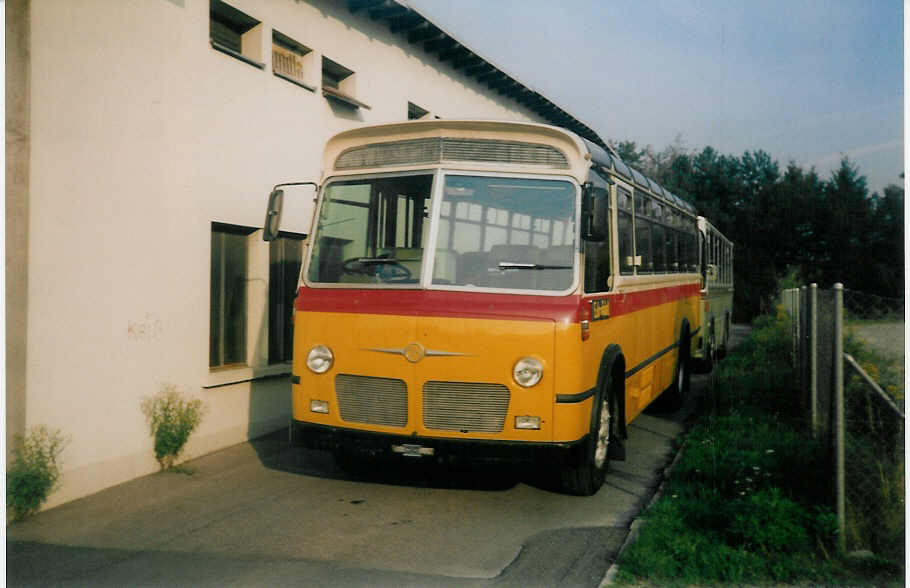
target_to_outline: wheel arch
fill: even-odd
[[[686,358],[690,359],[692,355],[691,350],[692,333],[688,318],[683,318],[682,321],[679,333],[680,333],[678,342],[679,352],[680,354],[685,353]]]
[[[594,406],[598,406],[601,398],[605,391],[607,382],[611,382],[611,389],[606,393],[613,394],[616,400],[618,412],[616,421],[621,438],[627,438],[625,411],[625,370],[626,361],[620,345],[610,344],[605,349],[601,358],[597,380]],[[595,418],[594,411],[592,411],[592,419]]]

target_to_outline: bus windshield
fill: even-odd
[[[436,243],[433,284],[499,289],[565,291],[573,285],[576,242],[575,218],[577,189],[568,181],[521,178],[460,175],[446,175]]]
[[[575,272],[577,187],[571,181],[449,174],[445,175],[434,246],[433,279],[421,280],[424,256],[429,249],[432,174],[418,173],[409,175],[389,176],[333,181],[326,186],[314,233],[314,248],[306,277],[312,283],[337,284],[414,285],[429,282],[434,286],[472,289],[565,291],[573,287]]]
[[[335,181],[326,187],[315,231],[315,246],[309,266],[308,280],[319,283],[368,283],[419,284],[424,245],[429,226],[427,222],[433,175],[428,174]]]

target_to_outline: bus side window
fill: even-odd
[[[635,224],[635,250],[636,260],[641,262],[638,264],[639,272],[646,273],[650,273],[654,270],[653,248],[652,250],[651,236],[652,222],[643,218],[636,217]]]
[[[637,190],[634,192],[635,206],[635,217],[634,221],[635,231],[635,259],[639,273],[651,273],[654,269],[654,263],[651,233],[652,223],[648,217],[652,208],[651,200],[643,193]]]
[[[689,243],[689,249],[688,272],[696,272],[698,267],[697,236],[698,232],[693,222],[688,228],[688,232],[687,236]]]
[[[601,242],[585,242],[584,292],[589,293],[604,292],[608,290],[608,280],[610,276],[610,264],[611,260],[610,251],[610,240],[608,239]]]
[[[617,189],[618,217],[618,224],[617,228],[618,232],[619,250],[618,252],[620,273],[624,275],[632,275],[634,268],[634,250],[632,213],[632,197],[630,193],[622,188]]]
[[[666,265],[666,243],[664,227],[661,224],[654,223],[652,235],[653,239],[654,269],[657,272],[664,272],[667,270]]]
[[[669,272],[680,272],[679,261],[679,240],[678,233],[675,229],[669,228],[667,230],[667,253],[668,251],[667,267]]]

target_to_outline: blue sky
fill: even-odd
[[[661,150],[679,136],[686,147],[699,150],[708,144],[724,154],[739,155],[748,150],[764,149],[784,167],[792,159],[806,169],[813,167],[826,180],[845,153],[867,178],[871,192],[899,180],[904,165],[903,144],[903,4],[898,0],[439,0],[405,0],[411,6],[483,56],[572,113],[606,139],[629,140]]]

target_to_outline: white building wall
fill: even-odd
[[[26,387],[26,427],[43,424],[60,429],[72,439],[64,453],[63,487],[48,501],[50,507],[158,469],[139,402],[171,383],[188,396],[202,398],[210,409],[187,447],[187,457],[195,457],[285,426],[290,416],[290,388],[287,376],[213,385],[254,376],[251,370],[211,375],[208,366],[211,221],[261,227],[268,190],[278,181],[319,179],[323,142],[331,135],[354,125],[405,120],[409,100],[444,118],[539,120],[533,113],[457,73],[363,14],[351,15],[342,0],[234,0],[228,3],[262,22],[262,70],[213,49],[209,43],[209,0],[33,0],[31,6],[29,222]],[[356,72],[356,97],[372,109],[350,109],[271,74],[271,32],[274,28],[313,49],[317,69],[323,54]],[[257,233],[250,236],[250,347],[262,355],[269,251]]]

